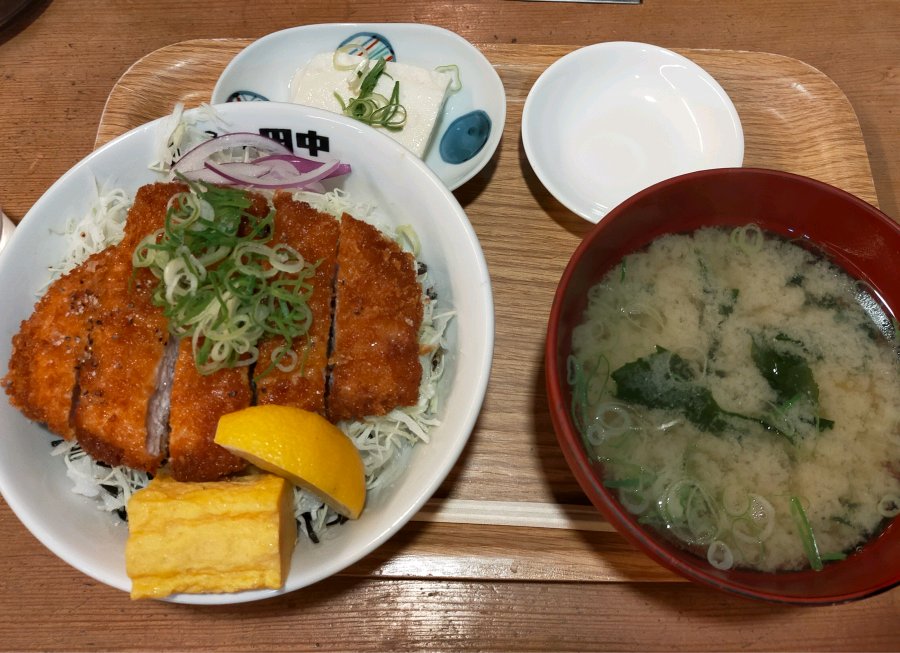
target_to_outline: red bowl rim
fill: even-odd
[[[550,311],[545,346],[545,381],[551,419],[559,443],[567,463],[580,486],[595,507],[625,538],[659,564],[688,579],[728,593],[775,603],[799,605],[819,605],[843,603],[876,595],[900,585],[900,576],[884,578],[853,593],[839,593],[810,596],[787,596],[759,589],[715,576],[705,571],[701,565],[689,565],[669,553],[664,545],[646,536],[645,529],[625,511],[618,508],[618,502],[596,477],[592,466],[584,455],[580,437],[572,422],[563,391],[566,375],[557,363],[555,344],[560,336],[560,319],[564,304],[563,298],[579,262],[594,240],[601,237],[607,225],[632,205],[663,187],[690,182],[694,179],[738,174],[780,177],[802,183],[839,196],[856,205],[876,220],[882,221],[900,237],[900,225],[872,205],[841,189],[812,178],[777,170],[741,167],[712,169],[688,173],[662,181],[635,194],[613,209],[587,233],[573,253],[560,279]],[[820,572],[805,570],[794,572],[777,572],[787,575],[815,574]],[[897,517],[884,531],[900,528]]]

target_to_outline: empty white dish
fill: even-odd
[[[624,199],[662,180],[695,170],[742,166],[744,145],[740,119],[727,93],[705,70],[681,55],[654,45],[630,42],[607,42],[584,47],[559,59],[544,71],[528,94],[523,112],[522,135],[526,155],[540,181],[563,205],[594,224]]]

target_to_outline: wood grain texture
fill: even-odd
[[[179,606],[158,602],[128,603],[121,593],[99,585],[52,559],[42,573],[25,579],[5,556],[0,562],[3,594],[17,596],[16,608],[0,611],[0,640],[5,650],[126,651],[162,650],[183,651],[405,651],[409,650],[622,651],[822,650],[886,651],[897,650],[896,616],[900,610],[900,592],[886,593],[864,602],[815,609],[785,608],[717,594],[693,585],[678,583],[544,583],[338,577],[284,597],[247,605],[211,607]],[[60,592],[60,582],[71,588]]]
[[[536,180],[520,144],[521,114],[528,91],[546,67],[573,48],[529,45],[484,45],[480,46],[499,73],[507,93],[508,116],[500,149],[489,166],[456,192],[479,236],[489,266],[495,298],[496,354],[485,405],[470,445],[438,495],[464,499],[583,502],[556,444],[543,391],[542,349],[547,318],[555,287],[566,261],[589,225],[560,205]],[[822,73],[795,59],[766,53],[695,50],[680,50],[710,72],[732,97],[744,124],[747,165],[776,168],[809,175],[848,190],[875,205],[877,201],[863,139],[854,111],[840,89]],[[250,40],[194,40],[167,46],[138,60],[113,87],[101,118],[96,146],[146,121],[168,114],[177,101],[192,107],[207,99],[222,69]]]
[[[338,576],[291,595],[253,605],[216,608],[130,602],[127,596],[82,575],[48,552],[0,502],[0,650],[900,650],[900,592],[895,590],[855,604],[800,610],[749,602],[685,583],[652,564],[614,534],[413,522],[376,553]],[[541,70],[563,51],[603,40],[637,40],[677,49],[769,52],[814,66],[796,70],[796,87],[756,70],[759,85],[775,95],[792,93],[798,103],[787,121],[765,98],[738,108],[747,128],[768,126],[747,149],[748,164],[763,150],[789,140],[779,165],[787,170],[816,158],[803,143],[791,140],[794,121],[806,119],[820,92],[834,98],[828,77],[846,95],[861,127],[879,205],[894,218],[900,217],[900,139],[896,109],[900,101],[900,27],[896,0],[744,0],[646,0],[639,6],[533,3],[510,0],[308,0],[304,2],[217,0],[200,5],[174,0],[40,0],[24,16],[0,30],[0,87],[3,91],[0,136],[9,149],[0,173],[0,205],[18,221],[51,183],[93,148],[110,90],[134,62],[160,48],[189,40],[252,39],[289,26],[321,22],[418,21],[445,27],[480,45],[500,71],[508,92],[521,98]],[[448,498],[584,502],[559,455],[544,403],[540,344],[552,289],[567,257],[588,226],[546,195],[525,161],[517,130],[522,106],[511,102],[507,130],[496,159],[483,173],[457,191],[483,243],[497,294],[497,354],[485,409],[458,470],[439,491]],[[824,141],[837,148],[857,141],[851,160],[859,162],[855,119],[839,121]],[[161,73],[152,99],[163,98],[180,73],[177,63]],[[866,179],[833,162],[825,173],[852,186]],[[520,45],[546,48],[519,66]],[[141,121],[161,116],[169,107],[148,110],[144,98]],[[497,455],[513,458],[516,466],[497,466]],[[206,99],[201,89],[188,103]]]

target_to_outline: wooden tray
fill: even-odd
[[[484,250],[494,289],[496,325],[495,358],[483,410],[470,442],[455,470],[422,512],[392,540],[344,574],[369,576],[604,581],[680,581],[626,543],[589,505],[571,475],[556,442],[544,393],[543,347],[546,322],[556,284],[571,253],[591,225],[567,210],[546,192],[530,168],[520,142],[521,113],[527,93],[543,69],[574,48],[554,46],[482,45],[481,49],[499,72],[508,96],[507,126],[496,155],[481,173],[455,192],[470,218]],[[842,92],[826,75],[797,60],[769,53],[710,50],[678,50],[711,73],[733,99],[745,131],[745,165],[785,170],[813,177],[846,190],[878,206],[866,150],[856,115]],[[251,41],[247,39],[186,40],[151,53],[134,64],[115,85],[104,109],[96,140],[97,146],[144,122],[169,114],[178,100],[190,107],[208,101],[215,82],[229,60]]]

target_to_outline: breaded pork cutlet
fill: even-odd
[[[318,264],[313,277],[309,279],[313,289],[307,302],[312,314],[312,322],[306,338],[296,338],[291,347],[297,356],[297,365],[290,371],[282,371],[272,366],[273,353],[285,345],[283,337],[268,338],[259,344],[259,359],[256,366],[255,377],[258,404],[276,404],[293,406],[321,414],[325,413],[326,370],[332,311],[333,288],[340,224],[332,216],[319,212],[305,203],[295,201],[289,193],[279,193],[274,197],[275,215],[275,227],[271,245],[284,244],[294,247],[308,263]]]
[[[82,448],[94,458],[111,465],[123,464],[136,469],[154,472],[165,455],[165,410],[156,404],[168,401],[168,394],[157,389],[167,386],[171,377],[171,356],[165,356],[169,339],[168,325],[161,308],[154,306],[151,299],[156,280],[147,269],[132,269],[132,254],[135,246],[146,235],[163,226],[168,200],[185,187],[180,184],[153,184],[139,188],[127,218],[123,240],[111,249],[101,278],[94,288],[97,300],[91,317],[89,357],[80,367],[78,378],[79,391],[72,411],[76,437]]]
[[[179,351],[172,385],[169,421],[171,429],[169,436],[169,466],[172,477],[179,481],[213,481],[246,468],[246,461],[234,455],[213,441],[219,418],[224,414],[248,407],[252,400],[247,366],[223,369],[203,376],[197,369],[190,337],[179,342]]]
[[[135,195],[135,199],[128,213],[122,240],[114,247],[126,250],[130,256],[139,243],[148,235],[154,231],[164,226],[167,206],[171,198],[180,192],[185,192],[189,189],[186,184],[178,182],[154,183],[140,187]]]
[[[246,468],[246,461],[236,456],[214,442],[215,433],[219,418],[226,413],[246,408],[251,404],[252,394],[247,366],[224,369],[204,375],[198,371],[190,337],[184,337],[179,344],[170,397],[168,449],[171,474],[176,480],[195,482],[217,480]],[[248,193],[251,204],[246,212],[261,219],[269,213],[270,208],[266,198],[256,193]]]
[[[23,322],[18,333],[13,338],[13,351],[3,383],[12,403],[28,417],[46,425],[49,430],[67,439],[76,436],[72,422],[73,402],[77,400],[79,368],[88,354],[89,333],[98,309],[98,295],[111,279],[130,275],[130,268],[117,248],[112,247],[93,255],[71,271],[52,283],[37,304],[31,316]],[[147,227],[147,220],[138,218],[128,222],[123,240],[118,249],[127,248],[132,249],[143,236],[140,231]],[[184,189],[183,184],[159,185],[158,196],[166,201],[176,189]],[[158,205],[142,210],[158,212]]]
[[[88,258],[85,262],[51,284],[44,295],[37,303],[31,316],[21,324],[20,330],[12,339],[13,351],[9,361],[8,371],[2,382],[12,405],[16,407],[27,417],[45,425],[51,431],[67,439],[72,439],[75,434],[70,420],[78,370],[86,354],[91,312],[96,299],[93,291],[95,279],[109,257],[109,249]]]
[[[333,350],[330,359],[330,385],[328,395],[328,416],[331,421],[386,414],[395,407],[413,405],[417,402],[422,370],[419,359],[418,335],[422,320],[423,308],[414,259],[374,227],[345,214],[342,219],[336,285]]]

